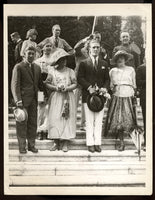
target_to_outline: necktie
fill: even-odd
[[[59,39],[55,38],[55,47],[58,47],[58,40]]]
[[[34,75],[33,66],[32,62],[31,64],[29,64],[31,70],[32,76],[33,78]]]
[[[94,67],[96,71],[97,69],[97,59],[98,58],[94,57]]]

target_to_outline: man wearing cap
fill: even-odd
[[[26,138],[28,142],[28,151],[32,151],[33,153],[37,153],[38,151],[39,150],[35,148],[35,142],[37,126],[37,95],[39,88],[42,92],[44,89],[44,87],[41,76],[41,70],[39,66],[37,64],[33,63],[35,57],[36,51],[36,49],[32,46],[28,46],[25,50],[24,60],[21,62],[15,65],[14,70],[13,68],[13,73],[11,86],[13,97],[17,107],[22,108],[20,109],[25,108],[28,115],[28,119],[24,121],[20,122],[16,121],[16,128],[19,147],[20,154],[21,153],[27,153],[26,148]]]
[[[22,47],[23,41],[20,36],[18,32],[15,32],[10,35],[11,36],[11,40],[16,44],[14,52],[14,55],[15,63],[18,63],[22,61],[22,55],[21,57],[20,52]]]
[[[46,38],[41,42],[38,44],[38,48],[39,47],[42,49],[45,43],[49,42],[51,43],[53,48],[55,49],[56,48],[61,48],[63,49],[71,55],[73,55],[75,53],[73,48],[63,39],[58,36],[60,36],[61,30],[60,25],[57,24],[53,26],[52,29],[52,34],[54,34],[50,37]]]
[[[115,47],[113,51],[113,57],[117,51],[122,50],[126,51],[128,53],[133,55],[133,58],[129,60],[126,64],[126,65],[134,67],[136,69],[140,64],[140,55],[133,49],[131,44],[130,43],[130,36],[128,32],[123,31],[120,36],[121,45]]]
[[[101,142],[102,122],[104,111],[103,107],[98,113],[89,109],[87,104],[87,100],[89,96],[95,94],[97,88],[99,91],[99,93],[107,94],[108,89],[109,85],[109,73],[107,63],[99,58],[100,48],[100,44],[99,42],[95,40],[91,40],[89,44],[89,57],[80,63],[78,77],[78,82],[82,87],[82,101],[84,104],[85,113],[86,117],[86,143],[88,147],[88,151],[93,152],[98,151],[96,152],[101,152]]]

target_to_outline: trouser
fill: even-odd
[[[85,114],[86,118],[86,145],[89,146],[97,145],[101,145],[101,141],[102,127],[102,122],[104,113],[104,109],[103,109],[99,112],[93,112],[88,108],[87,103],[84,103]]]
[[[82,97],[82,90],[79,86],[75,91],[75,96],[76,104],[76,108],[78,108],[80,97],[81,95]],[[85,118],[85,115],[84,106],[82,102],[81,113],[81,127],[84,127],[85,125],[85,120],[86,122]]]
[[[23,122],[16,122],[16,128],[17,136],[19,147],[19,149],[27,147],[26,146],[26,140],[27,138],[29,148],[30,147],[34,147],[35,145],[36,134],[37,126],[37,101],[34,99],[31,104],[27,107],[24,108],[27,110],[28,116],[28,120]]]

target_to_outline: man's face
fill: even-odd
[[[99,42],[101,42],[101,35],[98,33],[93,35],[93,39]]]
[[[28,62],[32,63],[34,60],[36,54],[35,51],[31,50],[27,50],[25,53],[25,58]]]
[[[120,37],[120,42],[121,40],[122,44],[129,44],[130,38],[129,33],[123,32],[125,33],[122,33]]]
[[[60,36],[61,30],[59,26],[55,26],[53,29],[53,36],[58,37]]]
[[[11,38],[12,42],[16,43],[17,39],[15,36],[11,36]]]
[[[93,42],[89,44],[91,45],[90,46],[89,51],[90,55],[94,56],[98,56],[100,52],[100,44],[96,42],[97,43]]]

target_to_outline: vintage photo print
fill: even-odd
[[[5,4],[4,9],[4,119],[4,193],[8,195],[139,195],[152,195],[152,87],[152,21],[151,4],[39,4]]]

